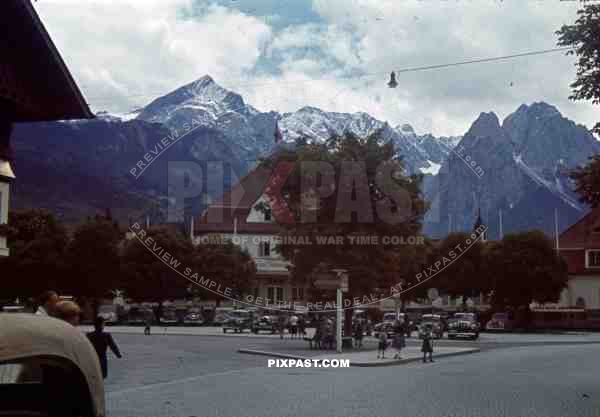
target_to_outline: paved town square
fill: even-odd
[[[268,368],[267,357],[237,353],[238,349],[251,349],[309,356],[323,355],[323,351],[309,351],[302,341],[266,337],[163,335],[144,336],[140,334],[120,333],[114,328],[114,334],[125,356],[122,360],[111,359],[107,388],[107,408],[109,415],[154,417],[191,416],[322,416],[326,415],[429,416],[433,415],[456,416],[596,416],[600,405],[600,388],[597,382],[600,362],[594,360],[600,350],[600,334],[547,335],[485,334],[477,342],[439,341],[439,346],[478,346],[482,351],[469,355],[441,358],[430,364],[418,362],[382,367],[318,368]],[[367,342],[367,348],[374,359],[377,353]],[[409,339],[409,346],[419,343]]]

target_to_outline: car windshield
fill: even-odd
[[[0,365],[7,351],[2,320],[31,318],[31,326],[48,329],[58,322],[78,329],[72,342],[96,355],[86,376],[67,368],[83,384],[100,382],[98,410],[84,403],[95,393],[68,380],[26,399],[41,404],[36,415],[56,415],[54,408],[72,402],[74,415],[123,417],[262,416],[326,417],[351,416],[591,416],[600,414],[600,161],[600,0],[0,0],[0,307],[15,314],[0,314]],[[16,342],[15,356],[33,347],[39,357],[56,358],[52,346],[70,347],[69,340],[49,344],[27,337]],[[0,386],[0,416],[26,412],[8,409],[14,388]],[[41,372],[23,375],[23,389],[38,377]],[[59,398],[55,387],[68,388],[71,395]]]

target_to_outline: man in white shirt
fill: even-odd
[[[49,316],[54,314],[54,310],[59,300],[58,294],[54,291],[46,291],[40,296],[39,301],[39,306],[35,314],[40,315]]]
[[[294,338],[297,336],[297,332],[298,318],[294,313],[290,318],[290,329],[291,337]]]

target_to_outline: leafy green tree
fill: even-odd
[[[200,274],[217,282],[223,287],[229,287],[232,291],[232,297],[241,299],[242,295],[250,288],[250,282],[254,279],[256,272],[256,267],[252,258],[247,252],[231,242],[227,242],[226,244],[210,245],[201,244],[196,246],[192,252],[191,263],[191,268]],[[210,293],[205,289],[199,289],[205,296],[213,298],[217,296],[217,303],[223,298],[218,294]]]
[[[570,172],[570,176],[575,182],[575,191],[580,195],[580,201],[588,204],[594,208],[598,207],[600,204],[600,155],[595,155],[590,158],[590,162],[585,166],[577,168]]]
[[[489,285],[485,272],[485,261],[484,250],[485,244],[480,241],[475,242],[469,246],[465,243],[471,239],[471,234],[461,233],[451,233],[445,239],[441,241],[439,247],[435,251],[438,259],[446,259],[450,261],[439,274],[435,280],[435,285],[446,293],[454,297],[462,297],[463,308],[468,298],[477,296],[481,293],[487,293]]]
[[[556,32],[558,36],[558,45],[573,48],[566,53],[570,55],[577,55],[578,59],[577,66],[576,80],[571,84],[572,94],[569,98],[573,100],[591,100],[595,104],[600,104],[600,4],[587,4],[578,11],[578,17],[574,24],[564,25]],[[571,178],[575,179],[576,190],[579,194],[581,201],[589,204],[593,207],[597,207],[600,202],[600,156],[596,155],[592,157],[588,165],[577,169],[571,173]],[[595,133],[600,134],[600,122],[592,129]]]
[[[568,277],[567,266],[565,262],[556,252],[551,241],[543,232],[535,230],[526,232],[506,235],[501,242],[494,242],[487,252],[487,268],[491,279],[493,304],[497,306],[528,309],[529,304],[533,302],[542,303],[557,302],[563,289],[567,286]]]
[[[66,268],[66,250],[69,240],[66,228],[47,210],[39,209],[31,210],[14,210],[9,213],[9,220],[8,224],[0,226],[0,233],[7,237],[10,256],[5,258],[0,258],[0,268],[2,272],[2,285],[3,293],[12,297],[23,296],[36,296],[45,290],[52,289],[64,293],[70,290],[68,281],[65,274]]]
[[[566,53],[569,55],[578,55],[576,79],[571,85],[573,92],[569,99],[578,100],[591,100],[595,104],[600,104],[600,4],[590,4],[585,5],[577,13],[578,17],[574,24],[570,25],[564,25],[556,33],[559,37],[558,42],[558,46],[571,47],[574,48]],[[600,122],[594,128],[595,133],[600,133]]]
[[[403,162],[396,154],[393,144],[385,139],[380,131],[361,139],[350,133],[330,138],[325,144],[312,144],[305,140],[299,140],[294,149],[282,149],[263,162],[263,166],[275,169],[270,186],[276,188],[283,186],[281,193],[286,204],[271,198],[270,207],[281,226],[280,233],[284,240],[277,250],[293,264],[292,275],[294,280],[302,282],[313,279],[313,271],[328,271],[340,268],[348,270],[349,290],[345,297],[350,299],[379,292],[390,295],[390,281],[409,273],[406,267],[417,252],[408,245],[384,244],[384,237],[415,237],[421,230],[422,217],[428,207],[421,194],[422,175],[405,175]],[[290,176],[278,174],[277,165],[286,162],[295,164]],[[342,237],[342,243],[317,245],[318,237]],[[286,205],[296,222],[279,222],[286,209]],[[346,334],[351,334],[351,310],[346,310]],[[356,244],[359,237],[377,238],[377,243]],[[312,244],[299,242],[299,238],[308,238]],[[327,168],[322,162],[328,163],[331,168]],[[267,186],[267,196],[271,190]]]
[[[102,297],[110,296],[112,290],[118,288],[121,283],[120,276],[120,260],[119,246],[124,237],[117,223],[110,216],[110,212],[103,216],[97,215],[93,218],[89,218],[75,229],[72,239],[68,247],[68,262],[71,287],[75,295],[89,297],[95,300]]]
[[[163,302],[171,298],[182,298],[186,296],[190,282],[181,275],[186,267],[190,262],[193,250],[193,246],[187,238],[171,228],[164,226],[156,226],[145,230],[147,235],[138,237],[131,237],[124,242],[121,253],[123,282],[121,286],[130,297],[142,301]]]

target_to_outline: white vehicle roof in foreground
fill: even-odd
[[[40,356],[52,356],[66,359],[79,368],[85,377],[93,403],[95,416],[105,416],[104,387],[102,375],[96,352],[86,337],[80,330],[65,322],[51,317],[21,313],[13,314],[0,314],[0,363]]]

